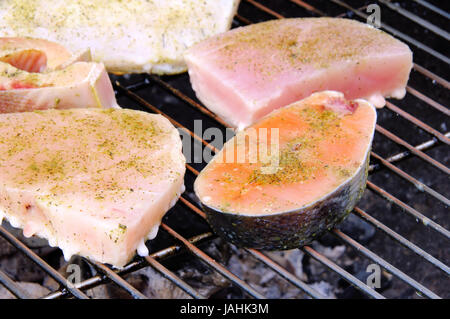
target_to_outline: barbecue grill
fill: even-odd
[[[325,276],[337,276],[341,287],[352,287],[361,296],[372,298],[449,298],[449,244],[450,232],[448,228],[449,160],[449,111],[447,107],[449,83],[445,78],[449,73],[449,59],[445,54],[450,36],[448,30],[449,14],[439,1],[423,0],[392,2],[388,0],[380,0],[381,28],[409,45],[414,53],[414,65],[405,99],[398,101],[388,101],[386,107],[378,111],[378,123],[372,151],[367,188],[363,197],[350,216],[375,230],[373,238],[368,241],[351,231],[348,220],[321,239],[341,246],[366,263],[379,265],[391,280],[391,289],[371,289],[364,278],[342,260],[328,257],[313,244],[299,248],[307,259],[323,268]],[[73,285],[47,260],[13,234],[8,227],[0,226],[0,235],[57,283],[60,287],[41,298],[88,298],[87,290],[105,284],[114,285],[134,299],[147,297],[127,280],[127,275],[148,266],[193,298],[206,298],[199,290],[179,276],[172,258],[182,258],[197,261],[219,275],[244,297],[263,298],[269,297],[257,288],[257,283],[237,275],[225,264],[211,256],[203,249],[204,245],[217,239],[204,220],[205,215],[193,193],[192,182],[206,163],[197,163],[194,158],[187,166],[186,179],[186,190],[175,207],[164,217],[157,239],[146,243],[151,252],[147,258],[137,257],[123,269],[118,270],[103,264],[84,260],[92,269],[91,276]],[[111,76],[120,106],[161,114],[191,138],[192,146],[215,152],[217,147],[194,132],[194,119],[202,119],[203,129],[214,127],[226,128],[223,122],[198,102],[189,84],[189,75],[163,76],[143,75]],[[376,1],[342,0],[323,1],[311,0],[270,1],[242,0],[232,27],[242,26],[266,20],[287,17],[305,17],[336,16],[366,21],[369,15],[366,7]],[[282,265],[267,253],[252,249],[238,249],[247,258],[252,259],[299,291],[297,297],[318,298],[325,297],[321,290]],[[0,283],[17,298],[29,298],[28,292],[14,280],[6,268],[0,267]]]

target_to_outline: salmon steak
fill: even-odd
[[[174,205],[184,188],[185,159],[182,153],[182,145],[178,132],[168,120],[160,115],[125,109],[87,109],[52,110],[7,114],[0,114],[0,219],[5,218],[15,227],[22,228],[26,237],[34,235],[47,239],[50,245],[61,248],[67,261],[74,253],[96,261],[122,267],[137,253],[144,255],[148,253],[144,241],[155,237],[163,215]]]
[[[20,112],[54,108],[62,109],[86,107],[97,107],[104,108],[117,107],[115,96],[109,77],[103,64],[90,62],[89,50],[73,54],[59,44],[40,39],[20,38],[0,38],[0,113]]]
[[[129,0],[125,1],[117,0],[1,0],[0,5],[0,36],[41,38],[60,43],[73,52],[83,51],[87,48],[91,49],[94,61],[103,62],[109,72],[124,73],[149,73],[168,74],[184,72],[186,68],[183,57],[184,51],[192,45],[208,37],[228,30],[238,6],[239,0],[209,0],[205,1],[187,0],[168,1],[164,0]]]
[[[376,122],[376,111],[373,105],[362,99],[346,100],[341,92],[325,91],[316,93],[305,99],[274,111],[253,125],[237,133],[207,165],[195,181],[194,189],[206,212],[208,220],[216,233],[240,246],[268,249],[291,249],[308,243],[313,239],[345,218],[362,195],[366,183],[369,155]]]
[[[343,92],[347,99],[364,98],[377,107],[385,106],[385,97],[403,98],[412,65],[412,53],[408,46],[384,32],[365,24],[353,20],[336,18],[293,18],[275,20],[237,28],[206,40],[190,48],[185,54],[192,86],[199,100],[232,127],[242,128],[247,127],[273,110],[304,98],[317,91],[332,90]]]

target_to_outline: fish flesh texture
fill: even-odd
[[[73,52],[82,51],[87,48],[91,49],[94,61],[103,62],[109,72],[122,73],[149,73],[168,74],[184,72],[186,68],[183,57],[184,51],[192,45],[208,37],[228,30],[238,6],[239,0],[208,0],[204,1],[188,0],[130,0],[126,1],[116,0],[1,0],[0,5],[0,36],[28,37],[41,38],[60,43]]]
[[[155,237],[162,217],[174,205],[184,188],[185,159],[182,153],[182,144],[178,132],[168,120],[162,116],[139,111],[120,109],[87,109],[49,110],[19,113],[0,114],[0,219],[5,218],[15,227],[22,228],[25,236],[35,235],[47,239],[50,245],[61,247],[66,259],[75,254],[118,267],[124,266],[135,254],[137,249],[143,256],[148,252],[144,243],[145,239]]]
[[[118,108],[111,82],[103,64],[90,62],[89,50],[73,54],[59,44],[40,39],[20,38],[0,38],[0,113],[22,112],[42,109],[55,108],[61,109],[85,107]]]
[[[403,98],[412,65],[412,53],[408,46],[384,32],[368,25],[354,20],[335,18],[294,18],[275,20],[237,28],[206,40],[190,48],[185,54],[192,86],[201,102],[231,126],[241,128],[248,126],[273,110],[304,98],[317,91],[332,90],[343,92],[347,99],[364,98],[378,107],[384,106],[386,97]]]
[[[377,114],[374,105],[362,99],[346,100],[341,92],[325,91],[312,94],[307,98],[272,112],[253,125],[237,133],[201,172],[194,183],[194,188],[213,230],[220,236],[238,246],[268,250],[293,249],[309,243],[342,221],[354,207],[363,194],[366,184],[370,150],[375,129]]]
[[[22,70],[30,72],[41,72],[47,69],[55,69],[59,67],[64,63],[72,58],[73,54],[63,46],[57,43],[42,39],[38,39],[14,37],[0,37],[0,61],[8,63]],[[30,52],[35,59],[30,59],[28,55]]]
[[[244,215],[263,215],[280,213],[305,207],[331,193],[357,173],[366,164],[375,129],[376,113],[374,106],[363,99],[346,100],[341,92],[325,91],[312,94],[307,98],[274,111],[253,125],[237,133],[201,172],[195,182],[194,189],[202,203],[221,211]]]

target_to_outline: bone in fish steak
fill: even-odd
[[[108,0],[1,0],[0,5],[0,36],[27,36],[47,39],[58,42],[73,52],[82,51],[87,48],[91,49],[95,61],[104,63],[109,72],[130,73],[149,73],[168,74],[184,72],[186,68],[183,57],[184,51],[192,45],[208,37],[228,30],[238,6],[239,0],[208,0],[204,1],[192,0],[149,0]]]
[[[177,131],[167,119],[161,116],[133,110],[72,109],[68,110],[53,110],[8,114],[0,114],[0,221],[4,216],[13,226],[22,228],[25,236],[35,235],[48,239],[50,245],[61,247],[67,260],[73,253],[122,268],[134,255],[137,249],[141,255],[148,252],[144,244],[145,239],[155,237],[162,217],[174,205],[184,188],[185,159],[182,153],[181,140]]]

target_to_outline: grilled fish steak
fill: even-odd
[[[206,212],[208,220],[216,233],[238,245],[263,249],[285,249],[298,247],[307,243],[343,219],[352,209],[364,191],[370,150],[376,122],[376,112],[374,106],[363,100],[346,100],[342,93],[331,91],[316,93],[305,99],[274,111],[253,125],[237,133],[201,172],[195,182],[194,189]]]
[[[385,105],[384,97],[403,98],[412,65],[412,53],[408,46],[387,34],[368,25],[353,20],[334,18],[294,18],[274,20],[234,29],[206,40],[190,48],[185,54],[191,82],[197,96],[207,107],[230,125],[239,128],[247,127],[275,109],[302,99],[317,91],[332,90],[343,92],[347,99],[364,98],[380,108]]]
[[[167,119],[161,116],[133,110],[72,109],[68,110],[53,110],[8,114],[0,114],[0,221],[4,216],[13,226],[22,228],[25,236],[36,235],[47,239],[50,245],[61,247],[67,260],[72,254],[78,254],[100,262],[122,267],[134,256],[137,249],[141,255],[148,253],[144,243],[145,239],[155,237],[162,217],[174,205],[184,188],[185,159],[182,153],[181,141],[178,132]]]
[[[0,36],[11,36],[44,38],[61,44],[73,52],[82,51],[87,48],[91,49],[95,61],[104,63],[109,72],[130,73],[149,72],[163,74],[184,72],[186,68],[183,58],[183,52],[192,45],[208,37],[228,30],[238,6],[239,0],[209,0],[205,1],[187,0],[168,1],[164,0],[130,0],[126,1],[114,0],[105,1],[101,0],[1,0],[0,5]]]
[[[87,107],[116,108],[117,104],[110,80],[103,64],[90,62],[89,50],[73,54],[60,45],[55,43],[40,39],[20,38],[0,38],[0,113],[19,112],[53,108],[61,109]]]

